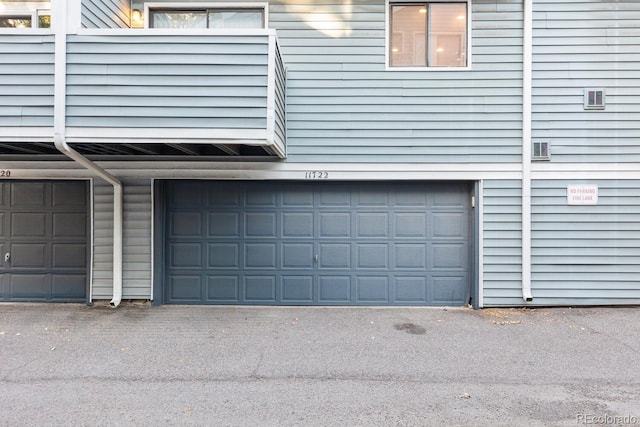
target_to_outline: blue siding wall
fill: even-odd
[[[2,127],[53,127],[54,62],[54,35],[3,34],[0,41],[0,133]]]
[[[552,162],[640,162],[640,121],[637,114],[640,108],[640,1],[608,1],[592,0],[574,1],[536,0],[534,14],[534,60],[533,139],[551,142]],[[606,92],[606,110],[584,110],[583,93],[585,88],[603,88]]]
[[[70,36],[68,50],[67,105],[67,127],[115,127],[208,129],[223,128],[264,129],[266,124],[268,36],[158,36],[115,35],[111,36]]]
[[[532,292],[535,303],[541,305],[640,304],[640,209],[640,181],[619,181],[615,180],[585,181],[540,180],[532,182]],[[598,206],[568,206],[567,201],[567,188],[568,184],[596,184],[599,190]]]
[[[85,28],[130,28],[130,2],[127,0],[82,0],[82,26]]]
[[[482,224],[484,237],[483,258],[484,306],[511,305],[520,305],[524,303],[521,290],[522,272],[521,266],[522,252],[522,212],[521,205],[522,201],[521,180],[488,180],[483,182],[483,208],[484,220]]]
[[[473,1],[472,71],[385,71],[385,2],[380,0],[354,2],[326,1],[321,3],[300,1],[271,1],[270,26],[277,29],[288,71],[288,156],[291,161],[376,162],[516,162],[521,160],[521,60],[522,2]]]

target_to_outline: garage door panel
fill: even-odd
[[[197,181],[202,193],[200,206],[188,208],[167,204],[166,249],[166,302],[223,304],[346,305],[351,304],[374,305],[399,305],[463,304],[468,292],[469,238],[469,193],[467,185],[440,183],[370,183]],[[207,219],[206,227],[193,226],[194,220],[183,219],[186,224],[176,233],[173,216],[187,212]],[[188,181],[167,186],[169,193],[181,191]],[[206,254],[185,251],[189,245],[206,248]],[[204,263],[193,262],[204,255]],[[176,250],[184,251],[176,260]],[[180,291],[173,291],[172,286],[181,286]],[[439,289],[434,288],[437,274]]]
[[[230,243],[212,243],[208,244],[208,260],[207,269],[241,269],[240,252],[240,243],[228,242]]]
[[[74,300],[83,299],[85,295],[85,291],[86,285],[84,276],[64,274],[55,274],[52,278],[52,300],[57,301]]]
[[[357,262],[356,269],[389,269],[389,249],[387,244],[379,244],[357,243]]]
[[[336,303],[348,303],[352,301],[352,279],[350,275],[344,275],[340,276],[336,275],[320,275],[319,280],[319,302],[327,304]]]
[[[241,205],[241,200],[242,194],[235,190],[235,188],[231,188],[223,183],[207,182],[205,186],[204,183],[200,183],[204,188],[204,192],[206,195],[207,206],[211,208],[233,208],[238,209]],[[243,185],[239,183],[239,187]]]
[[[356,276],[356,302],[361,303],[385,303],[389,302],[389,278],[385,276]]]
[[[47,274],[9,274],[10,284],[9,299],[14,300],[46,300],[49,298],[50,288]]]
[[[463,243],[436,243],[432,244],[430,253],[432,257],[432,269],[435,270],[443,269],[447,270],[452,269],[462,270],[466,269],[468,247]]]
[[[468,234],[467,219],[464,212],[434,212],[432,216],[433,225],[432,232],[432,239],[438,239],[443,238],[450,239],[454,238],[461,239],[466,239]]]
[[[199,243],[174,243],[170,249],[170,262],[171,268],[177,269],[182,268],[202,268],[202,245]]]
[[[172,184],[180,190],[171,192],[171,197],[168,201],[169,205],[175,208],[181,209],[200,208],[202,205],[203,200],[202,187],[200,183],[190,181],[188,185],[180,185],[183,183],[178,183]]]
[[[224,275],[207,276],[207,300],[215,302],[239,302],[240,288],[239,284],[240,282],[239,277],[235,275],[224,276]]]
[[[256,207],[265,208],[276,208],[276,193],[268,191],[265,191],[265,189],[258,186],[251,186],[246,190],[245,199],[245,207],[258,208]]]
[[[48,215],[43,212],[39,213],[17,212],[11,213],[11,238],[31,237],[41,239],[47,239],[47,221]]]
[[[277,234],[276,227],[277,221],[276,214],[271,212],[247,212],[245,215],[245,237],[250,238],[258,237],[265,238],[275,238]]]
[[[282,222],[282,238],[308,238],[312,239],[314,235],[314,216],[312,212],[285,212],[281,214]]]
[[[396,239],[425,239],[426,237],[427,216],[425,212],[411,212],[407,213],[394,213],[394,230],[393,237]]]
[[[351,213],[347,212],[319,212],[320,220],[320,232],[319,239],[328,238],[351,238]]]
[[[245,262],[244,267],[247,269],[253,269],[257,268],[262,269],[267,268],[276,269],[276,243],[245,243],[245,253],[244,258]]]
[[[459,304],[460,301],[464,301],[466,297],[468,287],[467,285],[468,279],[466,275],[461,275],[459,276],[434,276],[432,279],[433,287],[433,304],[440,305],[452,305]]]
[[[201,285],[202,279],[200,274],[186,274],[182,275],[178,274],[174,274],[169,277],[171,293],[171,297],[173,300],[180,301],[198,302],[202,299],[201,290]]]
[[[427,278],[424,276],[407,276],[405,277],[394,277],[395,301],[401,303],[427,303]]]
[[[31,209],[36,208],[45,209],[48,207],[47,198],[46,184],[41,182],[15,182],[12,184],[11,199],[11,208],[27,208]]]
[[[394,246],[395,253],[393,269],[395,270],[400,269],[414,269],[425,270],[427,267],[427,253],[426,244],[411,243],[409,244],[399,243]]]
[[[417,189],[400,188],[395,190],[395,197],[392,199],[393,201],[392,207],[415,207],[424,209],[427,205],[427,197],[426,193],[424,189],[419,190]]]
[[[319,257],[318,261],[320,270],[331,269],[352,269],[352,263],[351,256],[352,248],[350,243],[319,243]]]
[[[433,190],[432,208],[446,208],[453,207],[464,208],[468,202],[467,194],[463,185],[461,184],[450,184],[447,186],[440,187]]]
[[[210,212],[208,216],[208,237],[219,237],[240,238],[240,214],[232,212]]]
[[[372,188],[368,186],[364,186],[355,193],[355,207],[359,208],[378,207],[386,209],[389,205],[388,192],[381,192],[382,186],[381,184],[378,188]]]
[[[12,269],[44,269],[50,266],[50,263],[47,256],[47,243],[33,242],[35,243],[24,243],[12,244],[10,250],[11,256],[10,261]]]
[[[249,275],[245,276],[244,285],[244,298],[247,302],[276,303],[276,275]]]
[[[282,207],[314,208],[314,197],[313,192],[309,192],[309,185],[293,185],[289,186],[286,186],[282,194]]]
[[[282,269],[313,269],[314,259],[314,247],[313,243],[284,243],[282,246]]]
[[[388,213],[378,213],[364,212],[356,214],[356,238],[382,238],[387,239],[389,236],[388,228],[389,222]]]
[[[318,206],[321,208],[330,207],[328,208],[341,207],[347,207],[351,208],[351,192],[349,188],[338,184],[328,184],[320,187],[318,191],[319,195]]]
[[[59,209],[77,209],[82,210],[87,204],[87,195],[85,191],[77,191],[78,184],[82,185],[81,183],[73,182],[52,182],[52,207]]]
[[[64,243],[56,244],[58,243],[52,245],[52,268],[57,269],[84,269],[87,263],[86,256],[86,245],[82,244],[70,244]]]
[[[195,238],[200,238],[202,234],[202,216],[200,212],[173,212],[170,216],[169,220],[170,224],[171,236],[178,238],[182,237]]]
[[[313,303],[313,289],[314,277],[308,275],[306,276],[282,276],[282,287],[281,289],[282,301],[292,303],[296,302],[301,303]]]
[[[86,228],[87,220],[86,214],[80,213],[53,213],[52,230],[52,234],[54,238],[63,238],[67,239],[72,238],[78,238],[83,239],[87,234]]]

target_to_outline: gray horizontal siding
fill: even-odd
[[[82,0],[82,26],[85,28],[130,28],[130,10],[129,1],[125,0]]]
[[[2,127],[53,127],[54,63],[54,35],[17,35],[3,34],[0,38],[0,136]]]
[[[287,114],[288,160],[302,162],[516,162],[521,160],[521,67],[522,7],[520,1],[473,1],[473,62],[471,71],[438,72],[428,71],[385,71],[385,3],[381,0],[360,2],[325,1],[321,3],[272,1],[270,7],[270,27],[277,29],[288,71]]]
[[[631,2],[586,0],[567,2],[536,0],[534,4],[534,41],[533,136],[535,140],[542,140],[551,142],[552,162],[640,162],[640,121],[637,114],[640,108],[640,35],[637,30],[640,25],[640,2]],[[583,98],[584,88],[604,88],[606,92],[606,110],[583,110]]]
[[[132,299],[149,299],[151,292],[151,189],[150,180],[125,180],[124,186],[123,257],[123,298]],[[113,187],[102,180],[95,179],[94,184],[94,236],[93,259],[93,299],[111,299],[113,282]]]
[[[189,128],[232,128],[265,129],[266,123],[268,36],[187,36],[178,34],[170,36],[70,36],[68,48],[67,109],[67,127]]]
[[[515,180],[488,180],[483,182],[483,215],[484,219],[481,225],[483,229],[483,288],[483,303],[485,307],[502,305],[511,306],[523,304],[521,288],[522,278],[522,230],[521,226],[522,216],[521,204],[522,200],[521,181]]]
[[[582,181],[577,184],[597,184],[599,189],[598,206],[567,206],[567,186],[578,182],[542,180],[532,182],[532,291],[535,304],[545,305],[640,304],[640,190],[640,181]]]

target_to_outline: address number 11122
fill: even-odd
[[[317,179],[315,180],[328,179],[330,174],[326,171],[308,171],[306,172],[305,173],[305,179]]]

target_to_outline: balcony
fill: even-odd
[[[87,156],[122,156],[139,155],[162,156],[268,156],[285,157],[285,71],[275,34],[272,30],[225,32],[138,30],[83,30],[81,34],[68,35],[66,42],[66,77],[64,111],[65,136],[68,143]],[[54,94],[60,96],[54,86],[54,39],[52,35],[4,34],[0,35],[0,53],[3,57],[0,70],[0,155],[32,153],[53,154]]]

